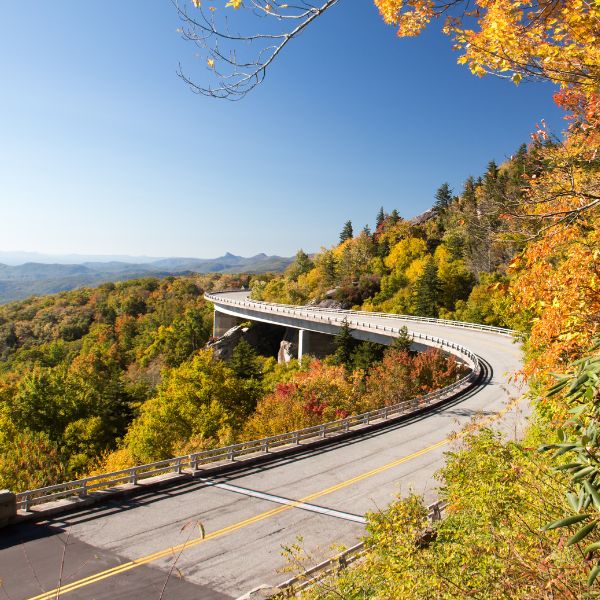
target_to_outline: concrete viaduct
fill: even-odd
[[[303,548],[318,560],[333,555],[332,544],[354,545],[364,534],[364,513],[377,510],[411,488],[424,495],[427,502],[437,499],[434,474],[444,462],[444,453],[457,443],[453,436],[476,415],[511,436],[518,436],[525,424],[526,405],[517,401],[522,391],[508,376],[521,367],[520,351],[506,331],[454,323],[397,316],[267,304],[249,301],[246,293],[224,293],[206,296],[215,305],[215,333],[220,333],[238,319],[261,321],[299,330],[299,354],[308,351],[319,335],[334,335],[346,318],[356,337],[387,343],[404,324],[421,345],[439,346],[482,368],[481,377],[469,390],[425,412],[305,446],[301,444],[294,453],[267,453],[264,461],[230,462],[231,469],[198,471],[191,474],[180,468],[166,475],[160,485],[127,484],[135,493],[109,494],[92,505],[68,496],[59,511],[31,506],[35,520],[27,522],[25,513],[19,516],[22,522],[0,529],[0,592],[13,600],[68,598],[116,599],[120,598],[233,599],[260,585],[276,585],[290,576],[277,571],[287,564],[281,550],[303,536]]]

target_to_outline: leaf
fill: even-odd
[[[589,576],[588,579],[588,586],[592,586],[596,579],[600,573],[600,564],[597,564],[591,571]]]
[[[599,542],[595,542],[587,546],[584,550],[584,554],[587,554],[596,550],[600,549],[600,540]]]
[[[582,483],[588,492],[592,499],[595,508],[600,511],[600,495],[597,490],[595,486],[588,480],[587,480]]]
[[[578,515],[573,515],[553,522],[543,527],[543,530],[551,530],[575,524],[584,520],[591,516],[588,514],[582,514]]]
[[[597,520],[587,524],[582,527],[568,540],[566,545],[569,546],[576,544],[588,535],[594,530],[597,524]]]

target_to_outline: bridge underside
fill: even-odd
[[[339,326],[335,326],[325,323],[310,323],[310,328],[301,326],[292,319],[279,319],[284,322],[276,325],[258,314],[248,314],[240,316],[215,307],[213,333],[215,337],[221,337],[232,328],[249,321],[254,323],[246,340],[262,354],[278,356],[279,363],[294,358],[300,359],[305,355],[310,355],[322,359],[334,351],[334,336],[339,332]],[[368,341],[388,346],[393,340],[391,336],[373,331],[352,330],[351,335],[360,341]],[[414,342],[411,346],[413,350],[422,351],[426,350],[428,346]]]

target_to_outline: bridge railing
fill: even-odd
[[[513,337],[517,332],[507,328],[453,320],[385,313],[372,311],[362,311],[295,305],[276,303],[268,303],[263,301],[246,299],[242,300],[223,297],[223,294],[239,292],[241,290],[224,290],[204,294],[205,298],[211,302],[250,307],[254,305],[267,312],[278,312],[284,314],[290,314],[294,313],[309,317],[313,316],[317,313],[365,316],[374,316],[382,319],[412,321],[435,323],[442,325],[490,332]]]
[[[85,499],[90,493],[110,489],[123,484],[137,485],[141,480],[169,473],[179,474],[185,471],[192,475],[201,474],[202,465],[215,465],[251,455],[264,454],[284,446],[299,445],[304,442],[328,438],[333,439],[342,434],[375,423],[410,414],[416,411],[436,404],[470,387],[480,374],[479,362],[469,374],[450,385],[425,395],[402,401],[393,405],[306,428],[276,435],[167,459],[112,472],[95,475],[76,480],[17,493],[17,508],[28,512],[34,506],[68,498],[78,498]]]
[[[303,590],[314,586],[327,577],[338,573],[364,556],[366,552],[365,543],[361,542],[326,560],[311,567],[279,584],[276,588],[271,588],[268,595],[261,595],[262,598],[270,598],[293,597]],[[438,501],[428,506],[428,519],[433,523],[440,520],[443,512],[447,506],[446,502]],[[241,598],[254,597],[252,592]],[[257,592],[260,588],[252,591]]]
[[[205,298],[213,302],[225,303],[234,306],[257,310],[257,306],[261,311],[293,316],[297,318],[309,319],[315,322],[324,322],[335,325],[346,323],[350,326],[363,331],[379,331],[396,335],[400,334],[402,328],[389,325],[384,325],[360,319],[360,317],[375,314],[370,312],[336,310],[325,313],[320,312],[314,313],[312,308],[307,310],[303,307],[294,307],[290,305],[273,304],[247,300],[241,300],[219,297],[206,293]],[[449,352],[460,357],[475,371],[479,368],[477,356],[466,347],[451,341],[424,333],[409,331],[413,339],[431,343],[443,348],[447,348]],[[447,323],[442,320],[420,318],[429,322],[436,322]],[[348,318],[349,314],[358,316],[355,318]],[[413,317],[398,316],[407,320]],[[386,315],[392,319],[396,316]]]

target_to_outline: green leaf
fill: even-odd
[[[571,525],[582,521],[590,517],[590,514],[582,514],[578,515],[573,515],[553,522],[543,528],[545,530],[550,530]]]
[[[592,466],[587,466],[573,473],[572,477],[572,481],[575,482],[580,480],[592,473],[596,471],[596,467]]]
[[[569,492],[565,495],[572,509],[576,512],[579,510],[578,507],[579,504],[578,499],[573,493]]]
[[[581,463],[567,463],[565,464],[556,466],[554,470],[568,470],[581,467]]]
[[[589,575],[588,582],[588,586],[592,586],[596,579],[600,573],[600,564],[597,564],[591,571]]]
[[[595,542],[587,546],[584,550],[584,554],[587,554],[596,550],[600,549],[600,540],[599,542]]]
[[[595,486],[588,480],[584,480],[583,484],[585,488],[591,497],[595,508],[600,511],[600,495]]]
[[[568,540],[566,545],[569,546],[576,544],[584,538],[595,529],[598,522],[594,521],[587,524],[582,527]]]

